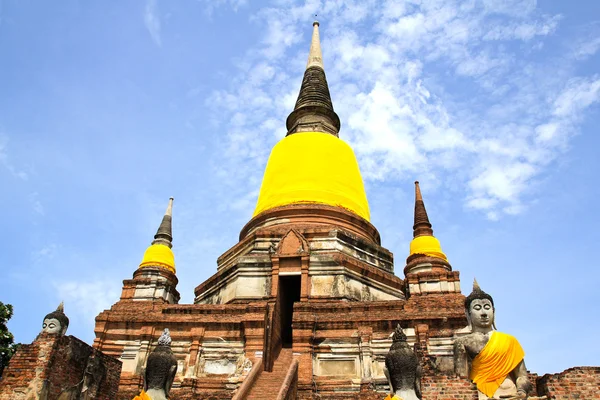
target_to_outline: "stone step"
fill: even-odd
[[[257,380],[251,389],[247,397],[248,400],[270,400],[275,399],[284,381],[285,377],[293,359],[292,350],[288,348],[283,348],[280,353],[277,359],[274,363],[272,372],[261,371],[261,372]]]

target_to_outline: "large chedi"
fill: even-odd
[[[239,242],[218,258],[216,273],[195,288],[195,304],[179,304],[171,231],[172,199],[154,240],[130,280],[125,280],[120,300],[97,317],[95,347],[123,361],[119,399],[130,399],[140,393],[147,364],[164,329],[169,329],[171,340],[170,350],[178,365],[169,396],[176,399],[233,398],[239,399],[312,398],[316,395],[330,399],[384,398],[391,388],[384,373],[386,356],[392,344],[391,332],[400,327],[406,336],[405,347],[414,347],[423,365],[423,396],[448,382],[438,371],[453,372],[453,340],[467,324],[459,281],[432,230],[418,185],[416,190],[414,236],[404,271],[405,280],[395,275],[392,253],[381,246],[380,235],[371,223],[368,202],[356,157],[350,147],[339,137],[341,122],[334,110],[325,74],[319,39],[319,23],[314,23],[308,62],[295,107],[287,119],[287,134],[274,146],[268,161],[254,214],[240,232]],[[468,395],[477,391],[470,383],[458,378],[453,383]]]
[[[313,37],[307,66],[295,108],[287,120],[288,133],[273,149],[269,158],[253,218],[242,230],[239,243],[218,259],[218,273],[196,289],[196,302],[213,304],[273,298],[281,291],[301,299],[387,300],[403,299],[402,281],[393,275],[392,254],[380,246],[379,232],[369,222],[369,207],[357,161],[352,149],[338,137],[340,122],[333,108],[323,66],[319,37],[319,23],[314,22]]]

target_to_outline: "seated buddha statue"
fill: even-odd
[[[169,399],[169,393],[175,377],[177,369],[177,360],[171,348],[171,337],[168,329],[165,329],[158,341],[158,346],[149,354],[144,374],[144,390],[141,398],[155,400],[164,400]]]
[[[479,392],[479,399],[499,398],[514,399],[527,399],[532,386],[529,381],[524,359],[524,352],[517,339],[510,335],[496,331],[494,320],[495,311],[493,298],[482,290],[474,280],[473,291],[465,300],[465,310],[468,322],[471,328],[471,333],[455,340],[454,353],[455,372],[462,377],[467,377],[476,384]]]
[[[391,394],[385,399],[394,400],[417,400],[421,399],[421,387],[420,383],[421,371],[418,359],[413,350],[407,342],[407,338],[399,323],[392,337],[392,344],[388,353],[385,358],[385,365],[384,372],[388,380]]]

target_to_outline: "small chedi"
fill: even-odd
[[[148,400],[164,400],[169,399],[169,393],[173,383],[177,370],[177,361],[171,348],[171,339],[169,329],[165,328],[162,334],[158,340],[158,346],[150,353],[144,374],[144,391],[135,399]]]
[[[65,303],[61,302],[56,310],[46,315],[44,318],[42,326],[42,331],[39,333],[44,333],[56,335],[63,336],[65,335],[69,325],[69,318],[65,315],[64,310],[64,304]]]
[[[468,377],[476,384],[479,392],[479,399],[502,398],[527,399],[532,388],[524,361],[524,352],[517,339],[510,335],[496,331],[494,322],[495,312],[493,298],[479,287],[478,282],[474,281],[472,293],[465,298],[465,310],[472,333],[455,340],[454,351],[455,371],[459,376]]]
[[[418,400],[422,398],[421,391],[421,370],[418,359],[411,347],[407,342],[407,338],[399,323],[392,337],[393,342],[388,353],[385,358],[385,367],[384,372],[388,380],[390,387],[390,400]]]

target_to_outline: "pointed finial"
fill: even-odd
[[[320,25],[318,21],[313,21],[313,31],[310,49],[306,68],[308,69],[313,66],[319,67],[324,70],[324,67],[322,57],[322,53],[320,44],[319,25]]]
[[[407,341],[407,337],[403,331],[400,324],[398,323],[396,328],[392,337],[392,341],[395,342],[405,342]]]
[[[423,201],[423,200],[419,184],[419,181],[415,181],[415,197],[416,201]]]
[[[170,346],[172,341],[172,340],[170,336],[170,332],[168,328],[165,328],[158,340],[158,345],[161,346]]]
[[[170,197],[168,205],[163,218],[152,243],[153,244],[163,244],[171,248],[173,239],[172,234],[172,209],[174,197]]]
[[[474,278],[473,285],[473,292],[480,292],[482,291],[476,279],[477,278]]]
[[[58,306],[56,310],[56,312],[64,313],[64,301],[61,301],[61,302]]]
[[[413,237],[422,236],[433,236],[433,232],[431,223],[429,221],[426,209],[424,203],[419,184],[419,181],[415,181],[415,201],[414,218],[413,233]]]
[[[172,207],[174,199],[175,198],[171,197],[170,196],[169,201],[165,214],[166,215],[172,216]]]

